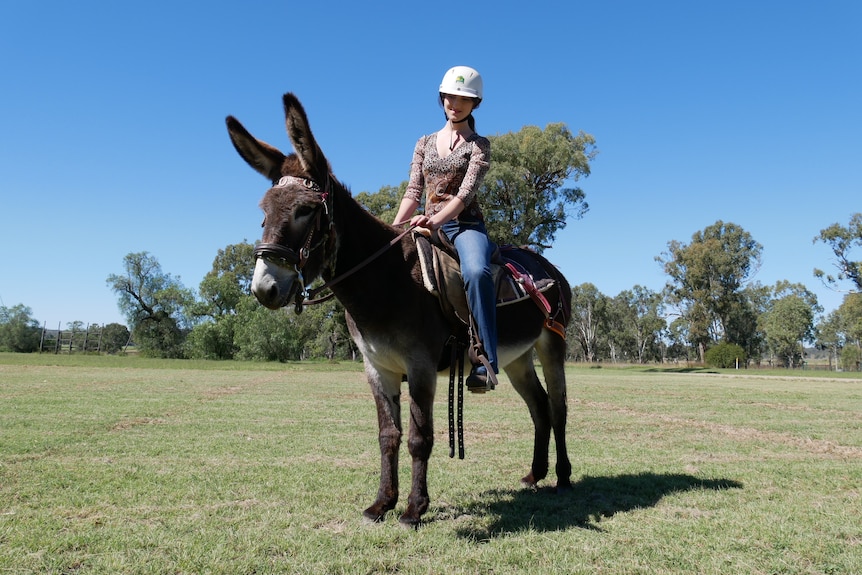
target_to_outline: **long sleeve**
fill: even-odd
[[[423,170],[423,166],[427,141],[427,136],[423,136],[418,141],[414,149],[413,156],[411,163],[410,174],[407,188],[404,196],[408,198],[412,199],[421,204],[423,194],[425,185],[425,179]]]
[[[479,188],[490,166],[490,142],[485,138],[480,137],[472,140],[471,144],[472,148],[469,161],[466,172],[456,195],[466,206],[470,205],[475,199]]]

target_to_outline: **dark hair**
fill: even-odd
[[[475,120],[471,111],[470,115],[466,119],[471,130],[475,132]],[[481,103],[482,99],[480,98],[472,98],[474,102],[473,110],[477,109]],[[442,91],[439,94],[439,103],[441,107],[444,107],[444,99],[446,95]],[[448,122],[448,115],[446,115],[444,108],[444,116]]]

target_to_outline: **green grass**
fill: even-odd
[[[379,465],[374,407],[359,364],[269,364],[163,361],[134,358],[0,354],[0,573],[258,573],[438,573],[769,574],[862,574],[862,380],[811,372],[749,372],[691,373],[643,368],[569,368],[569,445],[576,490],[568,495],[522,489],[517,480],[528,471],[532,442],[529,414],[506,380],[495,393],[465,398],[466,460],[448,459],[444,386],[438,394],[436,445],[429,472],[432,505],[420,530],[399,527],[406,492],[394,515],[378,526],[362,522],[361,513],[376,494]],[[402,445],[401,485],[409,488],[409,459]]]

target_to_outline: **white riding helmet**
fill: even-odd
[[[457,95],[475,98],[481,101],[483,96],[483,83],[482,78],[478,71],[468,66],[455,66],[446,72],[440,84],[439,91],[442,94],[446,94]]]

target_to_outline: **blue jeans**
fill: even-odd
[[[495,247],[488,235],[483,222],[461,222],[456,219],[446,223],[440,228],[454,244],[459,256],[461,273],[464,283],[469,306],[477,325],[478,333],[488,359],[495,373],[499,372],[497,356],[497,335],[496,292],[490,262]]]

